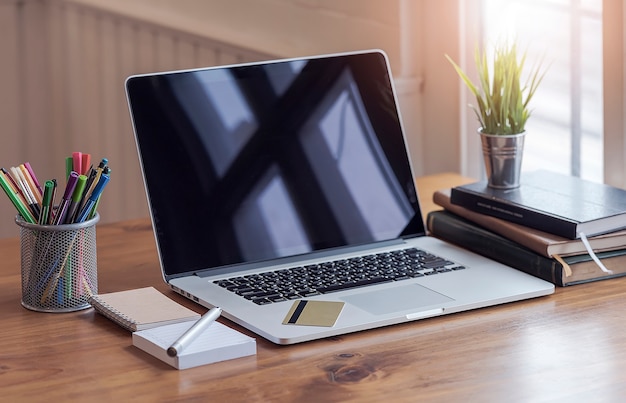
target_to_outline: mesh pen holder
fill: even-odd
[[[14,221],[20,226],[21,258],[22,304],[27,309],[42,312],[71,312],[91,307],[88,301],[90,296],[98,293],[97,284],[96,224],[99,220],[98,213],[91,219],[80,223],[57,225],[39,225],[25,222],[19,214]]]

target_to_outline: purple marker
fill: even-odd
[[[53,224],[57,225],[63,223],[67,214],[68,207],[71,201],[71,197],[76,186],[78,179],[79,174],[73,170],[69,176],[63,197],[54,220]]]
[[[24,165],[26,169],[30,175],[36,187],[41,195],[43,195],[43,188],[42,186],[37,179],[37,178],[29,162],[25,162]]]

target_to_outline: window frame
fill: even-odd
[[[626,56],[626,44],[624,24],[626,8],[621,2],[610,0],[603,0],[602,22],[603,40],[603,99],[604,103],[603,118],[603,149],[604,159],[603,174],[605,183],[626,189],[626,80],[625,76]],[[458,95],[454,94],[460,110],[459,125],[460,168],[461,174],[476,178],[484,178],[479,138],[469,131],[476,126],[476,118],[466,105],[473,101],[473,96],[460,81]],[[458,39],[459,63],[470,75],[476,75],[473,61],[474,44],[478,42],[482,36],[481,25],[481,0],[458,1],[459,30],[460,34]]]
[[[622,1],[603,0],[603,58],[604,122],[604,183],[619,187],[626,188],[626,104],[625,100],[626,92],[624,73],[626,53],[624,34],[625,9]]]

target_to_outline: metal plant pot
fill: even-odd
[[[519,187],[520,183],[520,177],[523,154],[524,142],[526,132],[510,135],[498,135],[486,134],[479,130],[481,138],[482,147],[485,166],[489,187],[501,189],[510,189]]]

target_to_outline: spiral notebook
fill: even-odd
[[[137,289],[94,295],[90,299],[90,303],[95,310],[130,331],[137,331],[175,323],[198,320],[200,315],[164,295],[153,287],[146,287]]]

